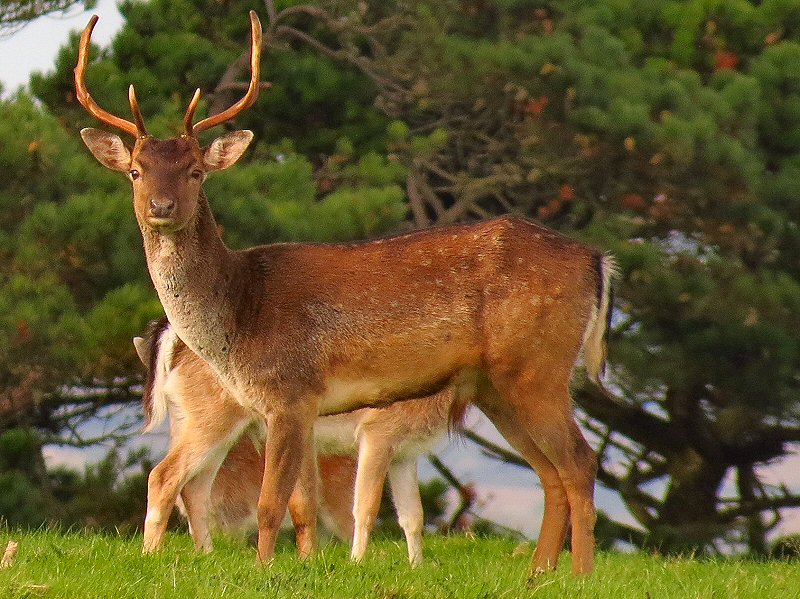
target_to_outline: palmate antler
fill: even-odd
[[[129,88],[129,99],[135,123],[116,116],[106,111],[97,104],[88,92],[85,83],[85,74],[89,58],[90,37],[99,16],[93,15],[83,32],[80,40],[78,61],[74,70],[74,76],[77,99],[92,116],[105,123],[121,130],[137,138],[142,138],[148,136],[135,94],[133,84]],[[251,24],[251,75],[249,87],[244,97],[232,106],[218,114],[209,117],[193,125],[192,121],[200,96],[200,90],[197,89],[188,107],[184,120],[186,135],[192,137],[203,131],[232,119],[255,102],[259,94],[260,61],[262,38],[261,24],[254,10],[249,12]]]

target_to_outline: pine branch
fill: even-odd
[[[87,0],[3,0],[0,4],[0,38],[9,36],[17,31],[36,18],[45,14],[56,12],[64,12],[75,5],[82,3],[88,8],[95,3]]]
[[[672,423],[645,411],[635,404],[620,401],[608,391],[588,382],[574,389],[573,395],[576,401],[587,415],[606,424],[626,437],[663,455],[668,455],[677,446],[688,443],[679,427],[675,427]]]
[[[471,486],[462,484],[448,467],[434,454],[429,454],[428,459],[433,466],[458,493],[460,498],[460,503],[450,520],[446,525],[446,531],[454,530],[458,530],[459,521],[464,514],[472,508],[476,497],[474,490]]]
[[[415,172],[410,170],[407,177],[406,188],[410,206],[414,219],[414,225],[418,228],[425,228],[430,226],[430,221],[426,214],[425,203],[419,190]]]
[[[512,465],[518,466],[531,470],[530,465],[520,456],[515,452],[503,448],[495,444],[474,432],[468,429],[462,429],[461,434],[475,443],[482,447],[482,453],[488,457],[499,460]]]
[[[729,524],[737,519],[750,516],[768,510],[776,510],[781,508],[794,507],[800,507],[800,495],[796,494],[792,494],[787,491],[784,494],[773,497],[766,497],[740,502],[737,506],[721,510],[720,509],[714,521],[720,524]]]
[[[637,547],[644,547],[647,542],[648,536],[647,532],[616,521],[606,515],[599,517],[597,527],[602,529],[604,537],[609,537],[624,542],[629,543]]]

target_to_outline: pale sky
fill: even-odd
[[[96,7],[88,12],[82,10],[82,4],[77,5],[65,13],[56,13],[39,18],[8,37],[0,37],[0,80],[5,95],[14,91],[19,87],[27,84],[30,73],[51,71],[58,50],[67,42],[70,30],[81,31],[87,24],[92,14],[97,14],[100,18],[93,33],[92,41],[101,46],[107,45],[115,32],[121,27],[123,21],[114,0],[99,0]]]
[[[27,83],[30,73],[51,71],[58,50],[67,41],[70,31],[82,31],[93,13],[101,17],[93,33],[93,42],[105,47],[122,24],[122,18],[117,9],[115,0],[100,0],[92,11],[83,11],[80,5],[63,14],[48,15],[40,18],[8,37],[0,37],[0,79],[5,96]],[[465,441],[456,441],[449,444],[443,441],[439,455],[463,481],[476,483],[482,505],[481,511],[489,518],[520,530],[529,536],[536,536],[541,516],[541,489],[533,475],[519,468],[501,465],[483,457],[473,444]],[[795,453],[786,459],[758,469],[770,483],[783,481],[795,489],[800,469],[800,456]],[[598,486],[597,501],[598,507],[625,521],[632,522],[630,516],[625,517],[618,498],[612,493]],[[48,461],[52,464],[59,463],[77,466],[87,460],[86,453],[54,448],[49,448],[47,452]],[[500,436],[476,409],[471,416],[471,424],[494,441],[505,445]],[[800,532],[800,509],[784,510],[786,518],[781,527],[781,533]],[[421,460],[421,478],[428,478],[435,474],[425,460]],[[165,440],[159,439],[154,445],[163,449]],[[101,454],[95,452],[90,459],[97,459]]]

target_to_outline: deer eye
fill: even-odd
[[[139,178],[141,175],[139,171],[135,169],[131,169],[129,172],[129,176],[131,180],[135,180]]]
[[[196,179],[201,179],[203,174],[203,172],[198,169],[194,169],[190,174],[191,178]]]

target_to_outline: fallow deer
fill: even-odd
[[[226,532],[247,530],[254,520],[264,467],[261,453],[254,444],[264,439],[263,422],[256,414],[241,407],[224,389],[211,368],[176,336],[165,318],[152,324],[145,336],[133,339],[138,355],[148,370],[143,396],[147,432],[155,427],[169,414],[170,448],[166,457],[152,470],[148,506],[169,514],[176,494],[180,492],[179,506],[189,521],[190,532],[198,549],[211,551],[210,522]],[[385,408],[366,408],[338,415],[318,418],[314,431],[320,466],[321,516],[330,530],[346,541],[352,540],[352,557],[359,561],[364,555],[378,509],[387,472],[400,527],[404,530],[410,564],[415,566],[422,562],[423,513],[417,478],[417,457],[430,449],[448,429],[448,414],[458,426],[466,406],[454,404],[455,396],[450,389],[427,398],[399,402]],[[151,540],[160,546],[161,538]]]
[[[196,91],[184,118],[185,134],[164,141],[147,134],[132,85],[129,97],[135,123],[100,109],[83,83],[94,16],[82,35],[75,75],[77,98],[92,116],[135,137],[130,150],[117,135],[90,128],[80,131],[85,144],[104,166],[126,174],[132,182],[134,210],[141,231],[149,272],[164,309],[178,336],[212,367],[233,399],[267,419],[264,478],[258,504],[258,559],[271,560],[278,530],[291,496],[301,556],[315,548],[316,490],[313,426],[316,417],[425,395],[452,385],[458,395],[474,400],[514,448],[530,463],[541,479],[546,499],[541,531],[531,565],[531,575],[554,569],[570,522],[573,571],[577,575],[593,570],[596,457],[574,420],[568,382],[582,348],[588,378],[598,381],[604,365],[606,320],[610,310],[610,280],[614,262],[609,256],[521,217],[506,216],[482,222],[421,231],[378,240],[334,245],[277,243],[234,252],[224,245],[201,185],[207,174],[232,166],[244,152],[254,136],[249,130],[226,133],[201,150],[198,133],[231,119],[254,102],[259,90],[261,29],[252,11],[251,83],[245,95],[229,109],[192,124],[200,93]],[[163,525],[167,515],[151,509],[146,518],[146,543]]]

